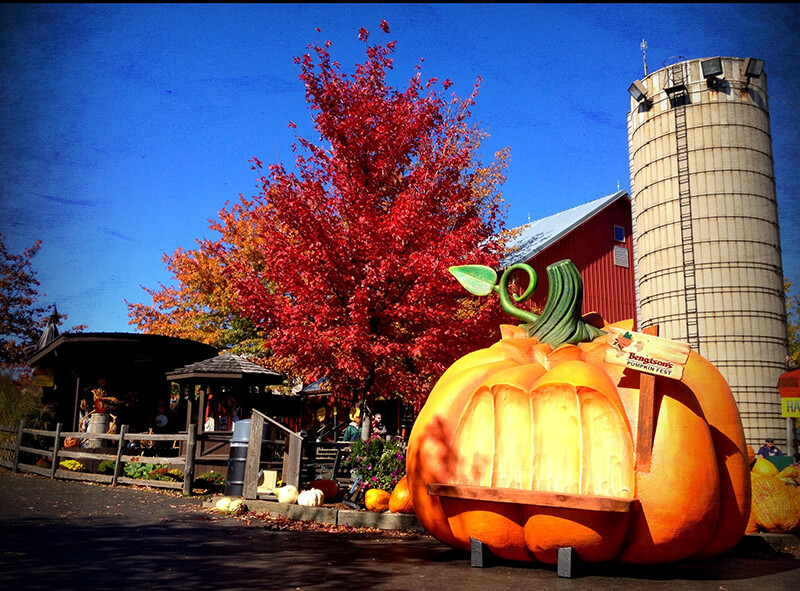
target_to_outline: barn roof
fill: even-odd
[[[517,235],[509,240],[507,247],[508,253],[500,263],[503,268],[519,263],[528,262],[532,257],[581,225],[598,213],[621,198],[630,199],[626,191],[622,190],[538,220],[532,221],[522,226],[515,228]]]

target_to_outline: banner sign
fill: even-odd
[[[781,398],[782,414],[783,417],[800,417],[800,371],[794,370],[779,377],[778,386]]]
[[[681,379],[683,374],[683,367],[687,361],[691,348],[689,344],[642,333],[618,329],[612,327],[607,337],[608,347],[605,354],[605,362],[627,367],[640,371],[673,379]]]
[[[782,415],[784,417],[800,417],[800,398],[781,397]]]

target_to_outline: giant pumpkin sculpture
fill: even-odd
[[[472,538],[481,541],[494,555],[511,560],[557,563],[559,547],[573,547],[579,559],[587,562],[616,561],[635,564],[662,563],[713,556],[732,548],[746,531],[750,509],[750,480],[743,428],[729,387],[717,369],[694,351],[689,352],[680,379],[652,375],[606,361],[608,325],[581,316],[582,284],[576,268],[568,259],[547,268],[550,287],[546,307],[540,316],[516,308],[508,291],[509,276],[520,268],[529,274],[529,287],[515,302],[528,298],[537,284],[535,272],[525,264],[512,266],[498,279],[493,269],[471,266],[450,269],[467,289],[478,296],[498,292],[504,309],[526,322],[520,326],[502,326],[502,339],[488,348],[467,354],[448,369],[431,392],[414,425],[408,445],[407,478],[416,514],[424,527],[439,540],[455,548],[470,550]],[[625,333],[633,327],[630,321],[619,325]]]

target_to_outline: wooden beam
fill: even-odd
[[[59,460],[59,451],[61,447],[61,432],[64,424],[59,422],[56,426],[56,432],[55,430],[53,449],[51,459],[51,467],[50,478],[55,480],[55,475],[58,468]]]
[[[535,491],[519,489],[455,484],[429,483],[428,488],[428,494],[435,496],[496,502],[553,507],[560,507],[595,511],[616,512],[629,512],[633,499],[543,491]]]
[[[641,371],[640,380],[639,409],[637,427],[636,457],[635,468],[637,472],[648,473],[650,469],[655,427],[655,376]],[[658,325],[643,328],[642,333],[654,336],[658,336],[659,329]]]
[[[111,483],[112,486],[116,486],[118,480],[122,472],[122,459],[126,446],[126,437],[129,427],[127,424],[123,424],[120,428],[119,437]]]
[[[263,415],[257,412],[253,412],[251,416],[251,420],[249,437],[244,476],[243,495],[244,499],[257,499],[258,478],[260,469],[264,421]]]
[[[184,473],[183,492],[186,496],[191,494],[194,480],[196,450],[197,432],[198,424],[191,424],[187,430],[186,453],[185,458]]]
[[[16,473],[18,470],[22,439],[27,421],[23,419],[20,422],[17,435],[17,439],[14,453],[14,457],[12,465],[12,472]]]
[[[284,454],[282,480],[284,485],[290,484],[299,487],[300,485],[300,477],[302,465],[302,457],[304,441],[302,437],[293,433],[289,433],[286,437],[286,444]]]

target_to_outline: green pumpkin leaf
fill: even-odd
[[[497,282],[497,275],[494,269],[490,267],[481,265],[464,265],[450,267],[449,271],[467,291],[474,295],[481,296],[485,296],[491,294]]]

